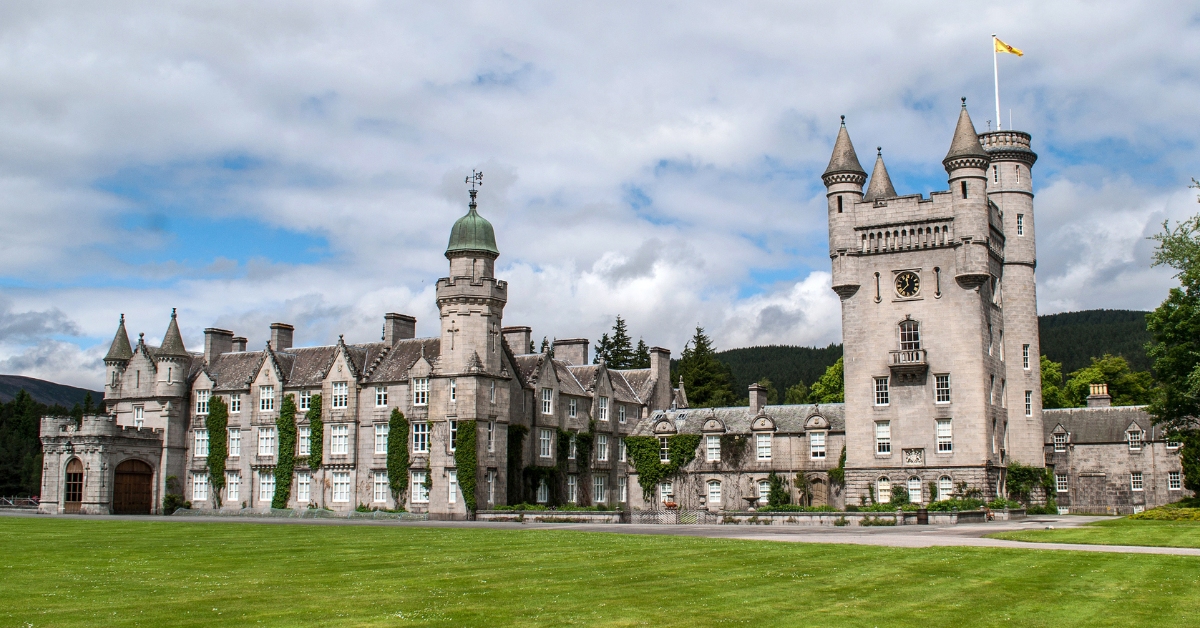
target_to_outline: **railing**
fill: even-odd
[[[40,502],[38,497],[0,497],[0,508],[12,508],[25,509],[27,508],[34,509],[38,508]]]
[[[926,355],[927,351],[923,349],[917,349],[915,350],[899,350],[891,351],[891,366],[916,365],[926,365]]]

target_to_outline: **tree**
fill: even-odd
[[[1092,364],[1072,373],[1065,387],[1064,393],[1073,406],[1079,407],[1084,406],[1089,395],[1091,384],[1106,384],[1114,405],[1142,405],[1150,402],[1153,388],[1153,380],[1149,372],[1133,372],[1124,357],[1106,354],[1100,358],[1092,358]]]
[[[802,404],[807,403],[809,395],[809,388],[802,380],[796,384],[788,388],[785,392],[785,399],[784,403],[789,404]]]
[[[550,358],[554,357],[553,345],[548,341],[547,337],[544,336],[541,345],[539,353],[547,354]]]
[[[1059,408],[1072,407],[1065,394],[1063,388],[1062,364],[1051,360],[1043,354],[1040,358],[1040,366],[1042,385],[1043,408]]]
[[[809,392],[808,401],[812,403],[844,403],[844,358],[839,358],[834,364],[827,368],[826,372],[813,384]]]
[[[690,407],[716,407],[733,405],[737,399],[732,391],[733,377],[728,366],[717,360],[711,340],[704,334],[704,329],[697,325],[694,336],[685,348],[678,363],[678,372],[684,384]]]
[[[763,378],[757,383],[766,389],[766,405],[773,405],[778,403],[778,391],[769,378]]]
[[[631,339],[628,334],[627,323],[617,314],[611,337],[606,333],[597,342],[594,361],[597,364],[603,359],[609,368],[618,369],[626,369],[633,368],[635,356]]]
[[[779,507],[790,503],[790,496],[787,487],[786,479],[777,475],[773,470],[768,476],[768,507]]]
[[[406,499],[409,479],[409,423],[401,411],[397,408],[393,408],[389,418],[389,429],[387,439],[387,467],[389,486],[393,497],[395,508],[403,508]]]
[[[634,369],[643,369],[650,368],[651,363],[649,347],[643,339],[639,339],[634,355],[633,362],[630,367]]]
[[[209,400],[209,411],[205,421],[209,444],[209,450],[207,460],[207,465],[209,472],[209,483],[212,488],[212,496],[216,507],[220,508],[222,503],[221,492],[225,487],[228,431],[228,408],[222,396],[216,395]]]

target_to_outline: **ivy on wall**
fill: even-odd
[[[228,410],[226,404],[221,396],[213,396],[209,403],[209,413],[205,423],[208,434],[209,448],[207,463],[213,496],[217,508],[221,508],[221,492],[225,485],[225,474],[227,454],[227,440]]]
[[[1044,491],[1046,496],[1053,496],[1055,483],[1053,473],[1049,468],[1027,466],[1017,462],[1011,462],[1007,467],[1005,483],[1009,497],[1020,501],[1027,505],[1031,503],[1031,494],[1034,489],[1040,488]]]
[[[676,434],[668,438],[668,463],[660,462],[660,444],[657,436],[626,436],[626,451],[638,475],[638,481],[643,491],[643,498],[647,501],[651,500],[654,488],[663,480],[675,476],[688,464],[694,460],[701,438],[700,434]]]
[[[846,449],[844,445],[840,455],[838,466],[828,471],[828,476],[830,481],[839,485],[844,485],[846,457]]]
[[[523,488],[522,475],[524,440],[529,430],[523,425],[509,425],[507,433],[507,480],[508,486],[507,495],[509,504],[522,503],[526,500]]]
[[[275,468],[275,491],[272,501],[272,508],[282,509],[287,508],[294,474],[296,443],[296,410],[295,395],[288,394],[283,397],[280,412],[276,420],[278,432],[278,445],[277,464]]]
[[[468,512],[474,512],[476,508],[477,462],[477,454],[478,438],[476,421],[459,421],[458,426],[454,456],[459,486],[463,495]]]
[[[309,423],[310,429],[310,453],[308,459],[308,468],[314,471],[322,465],[323,459],[323,431],[322,408],[322,398],[320,394],[313,394],[310,399],[310,406],[305,416]]]
[[[397,508],[402,507],[402,500],[407,494],[410,464],[408,447],[409,429],[408,421],[398,408],[393,408],[389,420],[389,427],[387,445],[387,469],[389,485]]]

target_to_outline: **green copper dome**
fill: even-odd
[[[499,256],[493,228],[489,222],[477,213],[473,202],[468,213],[456,221],[452,228],[448,246],[446,252],[447,256],[454,252],[484,252]]]

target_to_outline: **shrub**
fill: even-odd
[[[839,512],[836,508],[827,505],[823,506],[808,506],[792,504],[783,504],[776,506],[769,506],[757,510],[760,512]]]
[[[1195,498],[1182,502],[1178,502],[1151,509],[1128,517],[1130,519],[1164,521],[1200,521],[1200,508],[1191,507],[1196,500]]]
[[[768,508],[772,508],[781,506],[788,505],[790,501],[790,497],[786,485],[786,480],[772,471],[767,478],[769,487],[768,492]]]
[[[868,516],[862,518],[859,523],[860,526],[895,526],[897,523],[895,518],[873,517]]]
[[[1022,507],[1023,505],[1019,502],[1001,497],[999,497],[987,503],[988,508],[995,510],[1008,509],[1017,509]]]
[[[970,498],[964,499],[951,499],[934,502],[928,505],[927,509],[931,511],[942,512],[948,512],[954,510],[964,511],[967,510],[976,510],[983,506],[983,501],[978,499]]]
[[[389,418],[389,428],[387,440],[387,463],[388,481],[395,505],[399,508],[403,503],[407,494],[409,478],[409,451],[408,447],[409,433],[409,423],[401,411],[397,408],[393,408]]]
[[[1026,509],[1027,514],[1032,515],[1055,515],[1059,514],[1058,508],[1055,500],[1050,498],[1044,506],[1031,506]]]

